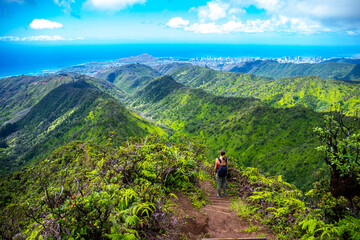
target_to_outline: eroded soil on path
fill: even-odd
[[[181,193],[176,194],[178,198],[174,203],[177,204],[176,215],[179,216],[179,223],[180,228],[178,230],[182,233],[171,239],[194,239],[217,238],[251,238],[258,237],[261,233],[261,236],[265,236],[269,239],[276,239],[275,235],[270,231],[264,227],[244,219],[240,219],[236,212],[230,210],[230,197],[217,198],[217,192],[208,181],[200,182],[201,189],[207,193],[208,199],[212,202],[199,210],[194,208],[188,198]],[[251,226],[250,224],[261,227],[261,230],[254,232],[245,231]]]

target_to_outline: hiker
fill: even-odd
[[[227,196],[226,191],[226,180],[228,164],[228,160],[225,156],[225,150],[221,150],[220,153],[220,157],[216,159],[214,170],[214,175],[216,175],[217,187],[218,194],[217,195],[218,198],[221,198],[221,187],[223,190],[224,196]]]

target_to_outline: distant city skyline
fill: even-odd
[[[211,43],[297,45],[360,45],[360,0],[344,0],[340,1],[330,0],[214,0],[210,1],[202,0],[192,1],[172,0],[18,0],[0,0],[0,41],[36,43],[76,44],[137,43]]]

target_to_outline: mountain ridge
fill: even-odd
[[[114,98],[100,90],[94,85],[83,80],[79,80],[67,84],[63,84],[51,91],[44,97],[21,119],[17,123],[6,125],[0,129],[0,133],[1,139],[5,140],[8,146],[1,152],[0,159],[2,163],[7,163],[5,168],[2,168],[2,173],[26,164],[36,158],[43,157],[58,145],[61,145],[73,140],[81,140],[85,141],[95,137],[98,139],[109,136],[112,131],[118,132],[115,142],[123,141],[132,136],[144,136],[149,133],[156,132],[160,134],[166,134],[161,128],[146,121],[136,114],[128,110]]]
[[[130,64],[110,69],[104,71],[97,74],[96,77],[110,82],[116,86],[130,93],[132,93],[148,83],[153,79],[161,76],[161,74],[152,68],[146,65],[136,63],[134,64]]]
[[[234,67],[229,70],[231,72],[235,72],[248,73],[253,74],[257,76],[268,77],[277,79],[286,77],[305,76],[314,75],[326,79],[334,79],[348,81],[360,81],[360,75],[358,71],[353,71],[355,72],[351,76],[347,75],[355,68],[358,68],[358,64],[355,64],[347,62],[333,62],[309,63],[301,63],[297,64],[293,63],[279,63],[273,60],[259,60],[252,62],[246,62],[238,65]]]
[[[268,107],[258,99],[253,98],[231,97],[216,96],[201,89],[194,89],[186,87],[170,88],[173,82],[172,78],[168,83],[169,87],[161,86],[165,89],[172,89],[172,91],[165,91],[163,97],[150,99],[146,96],[156,96],[161,93],[160,88],[144,87],[140,94],[135,94],[128,99],[130,108],[142,113],[146,117],[168,126],[175,131],[174,138],[182,134],[199,137],[201,142],[209,148],[209,156],[216,156],[219,148],[227,149],[240,165],[257,167],[272,174],[279,174],[284,175],[286,180],[298,186],[302,186],[307,189],[312,185],[314,179],[308,176],[308,172],[314,172],[313,166],[321,167],[323,163],[319,160],[319,154],[315,151],[316,142],[312,137],[314,127],[322,123],[322,114],[313,111],[300,106],[286,109]],[[300,165],[304,166],[301,172],[297,170]],[[158,78],[155,82],[161,83]]]
[[[271,106],[284,108],[299,105],[312,108],[317,111],[324,112],[332,110],[333,104],[342,104],[349,115],[354,115],[360,108],[360,85],[347,83],[339,80],[323,79],[314,76],[273,79],[256,76],[246,73],[232,73],[224,71],[218,71],[203,67],[194,66],[178,68],[170,74],[175,80],[190,87],[203,89],[211,93],[222,96],[236,96],[245,97],[252,96],[260,99]]]

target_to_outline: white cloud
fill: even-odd
[[[85,40],[85,38],[83,37],[75,37],[77,38],[73,38],[65,39],[69,41],[80,40]]]
[[[349,30],[351,31],[346,31],[347,34],[352,36],[353,35],[357,35],[357,33],[353,31]]]
[[[241,14],[245,14],[247,12],[243,9],[239,8],[233,8],[229,9],[228,13],[232,16],[230,17],[236,19],[236,16]]]
[[[143,4],[147,1],[145,0],[87,0],[86,4],[89,5],[94,8],[102,10],[107,10],[114,11],[123,9],[136,4]]]
[[[37,35],[39,36],[34,36],[24,37],[20,40],[25,41],[51,41],[66,40],[66,39],[60,36],[56,35],[51,36],[49,35]]]
[[[182,26],[178,26],[178,28],[182,28],[183,30],[197,33],[208,34],[224,34],[241,32],[246,33],[252,33],[275,32],[300,32],[304,34],[310,34],[315,33],[321,31],[330,31],[329,29],[325,29],[321,26],[314,23],[308,22],[304,22],[300,19],[294,18],[287,18],[283,17],[281,18],[275,18],[264,20],[259,19],[253,20],[248,20],[244,22],[231,20],[223,24],[216,24],[216,22],[206,23],[195,23],[190,25]]]
[[[19,38],[21,37],[8,36],[4,36],[0,37],[0,41],[69,41],[80,40],[84,40],[84,38],[80,37],[73,38],[69,38],[67,39],[61,36],[57,35],[49,36],[51,35],[39,35],[37,36],[31,36],[25,37]]]
[[[21,39],[19,37],[9,36],[2,36],[1,38],[0,36],[0,41],[18,41]]]
[[[189,26],[190,27],[185,27],[184,30],[189,31],[191,31],[197,33],[206,33],[204,34],[211,33],[222,33],[222,31],[221,26],[217,25],[213,22],[211,23],[203,24],[195,23]]]
[[[175,17],[173,18],[168,21],[166,25],[169,27],[174,28],[179,28],[189,25],[189,21],[187,20],[185,20],[180,17]]]
[[[63,11],[66,13],[70,13],[72,11],[71,4],[76,2],[74,1],[76,0],[54,0],[55,5],[56,4],[64,9]]]
[[[360,1],[356,0],[340,0],[342,1],[334,0],[319,0],[315,1],[311,0],[293,0],[300,14],[303,10],[304,13],[312,18],[322,19],[322,20],[326,19],[347,20],[352,19],[350,20],[360,19],[359,8],[360,10]],[[288,11],[291,6],[287,5],[287,6],[279,10],[283,11]]]
[[[210,19],[211,21],[215,21],[226,17],[227,15],[227,11],[229,8],[229,4],[221,2],[221,1],[214,0],[210,2],[208,2],[206,6],[202,6],[198,8],[198,16],[201,21],[206,21],[204,20]]]
[[[231,33],[238,32],[255,33],[268,31],[272,30],[271,24],[271,20],[261,20],[257,19],[259,20],[247,21],[243,24],[240,20],[239,22],[233,20],[226,22],[228,23],[220,24],[216,24],[215,22],[198,24],[200,23],[195,23],[187,27],[184,27],[184,30],[189,31],[191,31],[197,33],[209,34],[210,33],[216,34]]]
[[[258,33],[268,31],[272,31],[271,22],[270,20],[262,20],[259,19],[255,20],[249,20],[245,23],[233,21],[230,21],[222,25],[222,29],[224,33],[240,32],[251,33]]]
[[[47,29],[60,28],[64,26],[61,23],[55,22],[49,20],[43,19],[35,19],[30,23],[30,27],[33,29]]]
[[[269,16],[278,18],[280,16],[284,16],[290,18],[294,18],[309,22],[316,23],[326,29],[330,28],[334,30],[341,31],[347,28],[359,28],[360,24],[360,16],[359,12],[360,6],[360,0],[354,0],[311,0],[231,0],[233,6],[236,6],[244,8],[253,5],[260,9],[264,9]]]
[[[310,34],[322,31],[325,31],[325,28],[323,27],[318,23],[314,22],[312,23],[303,19],[297,18],[291,18],[289,22],[290,23],[290,27],[288,31],[297,32],[301,32],[306,34]]]
[[[236,32],[241,32],[241,30],[245,28],[245,26],[242,22],[238,22],[231,20],[233,21],[230,21],[222,25],[222,27],[223,31],[227,33]]]
[[[198,33],[215,33],[220,34],[238,32],[254,33],[261,32],[288,32],[306,34],[311,34],[325,32],[340,32],[352,35],[360,33],[360,16],[359,12],[360,6],[360,0],[281,0],[210,0],[206,5],[195,8],[191,8],[189,12],[197,12],[198,20],[192,24],[187,22],[183,25],[176,25],[177,28]],[[251,11],[249,15],[245,15],[247,8],[251,5],[264,10],[256,20],[251,18],[257,15]]]
[[[271,11],[275,11],[282,5],[282,1],[280,0],[254,0],[254,4],[259,8],[261,9],[265,9]]]

